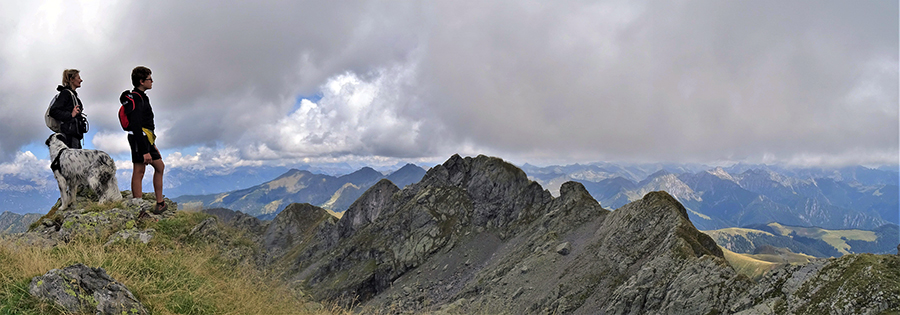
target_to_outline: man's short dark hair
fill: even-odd
[[[142,66],[138,66],[133,69],[131,76],[131,80],[134,87],[137,87],[141,85],[141,80],[147,79],[152,73],[150,69],[146,67]]]

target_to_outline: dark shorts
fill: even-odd
[[[131,149],[132,163],[138,163],[143,164],[144,161],[143,154],[139,154],[137,150],[137,146],[135,140],[135,135],[128,134],[128,141]],[[161,156],[159,151],[155,145],[151,145],[150,150],[151,160],[161,160]],[[140,135],[140,137],[146,137],[146,135]]]

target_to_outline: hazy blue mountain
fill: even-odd
[[[402,167],[396,171],[391,173],[386,178],[392,182],[401,189],[407,185],[416,183],[422,179],[426,172],[426,170],[413,164],[407,164]]]
[[[21,233],[27,231],[28,227],[42,216],[42,214],[32,213],[24,214],[18,214],[6,211],[0,214],[0,234],[7,233]]]
[[[425,170],[413,164],[408,164],[387,176],[369,167],[364,167],[352,173],[340,176],[317,174],[304,170],[292,169],[274,179],[248,188],[215,194],[182,196],[173,199],[183,208],[227,208],[262,218],[272,218],[291,203],[307,203],[338,212],[345,210],[370,187],[383,178],[387,178],[400,187],[417,182],[424,176]]]
[[[0,175],[0,212],[7,211],[20,214],[31,213],[45,213],[56,202],[59,197],[59,192],[57,184],[53,178],[48,166],[47,172],[43,174],[38,174],[35,176],[25,176],[25,174],[12,174]]]
[[[202,169],[167,168],[164,180],[164,191],[167,196],[198,195],[218,193],[254,186],[269,180],[289,170],[285,167],[274,167],[266,166],[252,167],[244,166],[230,169],[212,169],[208,168]],[[129,183],[120,183],[123,189],[129,189]]]
[[[799,226],[819,226],[831,229],[845,229],[852,228],[873,229],[889,223],[900,224],[897,182],[890,182],[898,176],[893,170],[870,169],[863,167],[850,167],[832,170],[820,169],[791,169],[761,165],[737,165],[727,168],[712,168],[697,172],[672,172],[691,169],[695,167],[665,167],[661,165],[640,168],[639,172],[633,167],[628,172],[625,167],[590,167],[574,165],[563,167],[528,168],[540,174],[530,178],[546,186],[553,193],[553,188],[568,180],[579,181],[604,207],[615,209],[640,198],[649,191],[665,190],[675,197],[686,207],[693,222],[699,228],[708,230],[774,222]],[[641,173],[648,175],[636,181],[633,176]],[[596,175],[593,180],[583,175],[587,172]],[[617,173],[608,172],[613,169],[621,170]]]
[[[258,167],[218,168],[189,169],[174,167],[167,167],[164,182],[164,192],[166,196],[178,196],[186,194],[209,194],[233,190],[257,185],[287,171],[286,167],[273,167],[262,166]],[[21,176],[11,175],[0,176],[0,211],[10,211],[16,213],[46,213],[59,198],[59,192],[57,184],[48,167],[45,172],[25,178]],[[130,170],[123,179],[120,173],[119,188],[123,190],[130,190]],[[153,187],[145,184],[144,191],[151,191]]]

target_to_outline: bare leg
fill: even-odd
[[[151,161],[150,165],[154,168],[153,183],[155,195],[157,203],[160,203],[164,201],[163,196],[163,176],[165,167],[164,163],[161,159]]]
[[[133,163],[133,174],[131,184],[132,193],[134,198],[141,198],[143,194],[142,191],[142,180],[145,170],[145,165],[141,163]]]

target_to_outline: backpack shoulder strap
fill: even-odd
[[[79,105],[77,99],[76,95],[75,97],[75,92],[72,90],[70,90],[70,94],[72,98],[73,102],[73,107]]]

